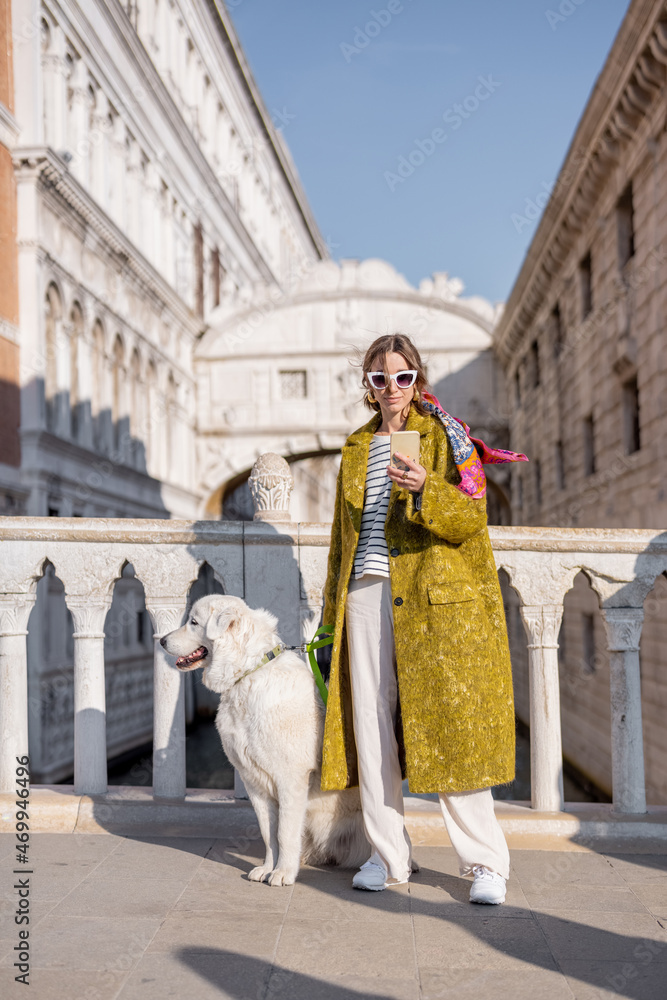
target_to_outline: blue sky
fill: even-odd
[[[269,110],[282,127],[322,233],[331,241],[333,257],[386,258],[414,285],[434,271],[447,271],[465,281],[464,295],[480,294],[494,302],[507,299],[536,226],[513,222],[554,183],[578,121],[628,7],[627,0],[395,0],[228,0],[229,11]]]

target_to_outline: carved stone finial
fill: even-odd
[[[269,521],[290,521],[289,505],[291,492],[294,486],[294,480],[287,462],[282,456],[274,453],[264,453],[255,461],[248,479],[255,509],[254,519]]]

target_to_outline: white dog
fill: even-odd
[[[356,868],[369,857],[370,848],[364,833],[358,787],[335,792],[320,790],[321,750],[325,709],[310,668],[296,652],[285,651],[259,666],[260,660],[280,642],[276,629],[277,618],[264,609],[252,610],[241,598],[224,595],[209,595],[196,600],[187,623],[159,640],[167,652],[177,656],[176,668],[185,671],[204,666],[203,683],[221,696],[215,721],[226,755],[241,776],[255,810],[267,853],[263,864],[250,871],[249,879],[283,886],[294,883],[301,863],[333,863]]]

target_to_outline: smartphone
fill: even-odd
[[[395,452],[397,451],[416,462],[419,462],[420,441],[420,435],[418,431],[401,431],[391,433],[390,440],[391,465],[402,470],[408,470],[410,467],[400,460],[395,458]]]

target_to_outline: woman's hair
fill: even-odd
[[[408,335],[400,333],[379,336],[368,348],[360,364],[363,372],[362,383],[364,390],[363,402],[365,406],[375,412],[380,409],[380,405],[377,401],[373,402],[368,399],[368,391],[373,391],[366,377],[366,372],[383,370],[387,376],[386,356],[390,353],[399,353],[406,359],[406,368],[417,370],[417,377],[413,387],[420,398],[422,391],[429,386],[424,366],[418,350]],[[420,414],[425,415],[430,412],[419,399],[414,398],[411,403]]]

